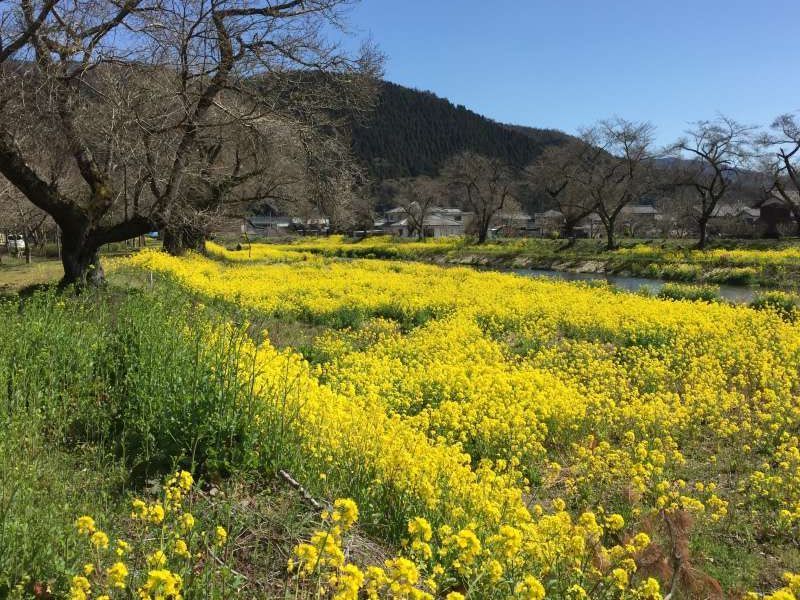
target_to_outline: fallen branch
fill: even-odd
[[[278,473],[288,484],[299,492],[304,500],[317,510],[321,511],[325,509],[325,506],[318,501],[296,480],[285,470],[281,469]]]

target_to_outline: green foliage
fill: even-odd
[[[183,464],[207,480],[216,481],[231,473],[274,472],[278,464],[291,469],[298,461],[285,454],[289,433],[281,431],[287,424],[276,415],[259,412],[273,405],[255,401],[255,393],[235,375],[238,368],[248,368],[240,344],[256,331],[243,325],[223,327],[210,310],[193,303],[189,296],[163,283],[156,292],[94,292],[75,297],[50,291],[37,292],[26,300],[0,301],[0,316],[5,328],[4,344],[0,344],[0,596],[27,597],[36,589],[63,593],[71,575],[81,571],[85,551],[74,534],[74,521],[80,514],[90,514],[107,527],[109,536],[126,535],[125,525],[130,509],[129,487],[150,487],[152,478]],[[207,499],[195,510],[213,513],[218,521],[222,509],[230,513],[233,500],[220,504]],[[284,568],[287,549],[261,558],[262,563],[273,559],[272,572]],[[233,532],[238,534],[236,520],[229,521]]]
[[[96,450],[86,449],[71,453],[55,446],[42,432],[46,421],[36,418],[10,418],[0,419],[0,597],[19,592],[18,587],[28,591],[37,583],[57,588],[66,584],[66,574],[76,567],[79,552],[71,535],[75,515],[91,510],[104,514],[117,506],[114,493],[124,479],[124,472],[120,465]]]
[[[661,289],[658,294],[659,298],[679,300],[714,302],[720,300],[719,289],[713,286],[697,285],[688,285],[671,283],[667,283]]]
[[[209,345],[203,338],[213,324],[202,310],[167,290],[156,296],[133,292],[117,297],[100,294],[65,300],[52,293],[38,293],[18,307],[14,302],[1,306],[8,335],[0,350],[0,389],[5,392],[4,402],[12,414],[40,419],[48,436],[64,444],[94,443],[108,446],[141,477],[173,468],[176,461],[205,470],[224,472],[251,463],[255,435],[253,429],[255,404],[235,376],[239,347],[246,333],[237,330]]]
[[[771,310],[775,312],[785,320],[794,322],[797,318],[800,307],[800,299],[797,295],[785,292],[777,291],[768,291],[756,295],[755,299],[751,302],[750,306],[758,310]]]

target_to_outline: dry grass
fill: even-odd
[[[0,266],[0,294],[13,294],[29,286],[57,282],[63,274],[62,265],[57,259],[41,258],[35,257],[31,264],[26,264],[24,260],[3,256]]]

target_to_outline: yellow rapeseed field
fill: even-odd
[[[233,303],[261,315],[329,326],[314,342],[311,363],[296,350],[278,350],[268,342],[250,344],[241,360],[243,377],[250,376],[281,422],[280,430],[305,458],[305,480],[330,497],[349,497],[323,518],[327,526],[297,548],[290,565],[298,578],[315,578],[319,594],[355,599],[360,592],[375,598],[659,598],[678,586],[688,586],[703,598],[719,592],[717,577],[730,593],[742,593],[741,580],[773,591],[773,598],[790,599],[800,592],[800,579],[787,572],[800,568],[795,547],[800,522],[800,326],[772,312],[719,304],[661,300],[619,292],[606,286],[570,284],[467,269],[378,260],[336,260],[263,244],[238,253],[211,245],[212,259],[196,256],[178,259],[154,251],[136,254],[116,266],[161,272],[207,298]],[[353,565],[342,548],[351,525],[365,517],[368,524],[398,546],[397,557],[379,565]],[[771,572],[746,573],[748,553],[760,543],[776,552]]]

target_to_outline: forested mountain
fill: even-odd
[[[467,149],[489,156],[501,158],[513,166],[521,167],[529,163],[548,145],[564,141],[568,136],[560,131],[511,126],[498,123],[429,92],[412,89],[389,82],[383,82],[375,111],[368,121],[355,127],[353,133],[353,147],[356,155],[376,178],[383,179],[423,175],[435,176],[448,158]]]

